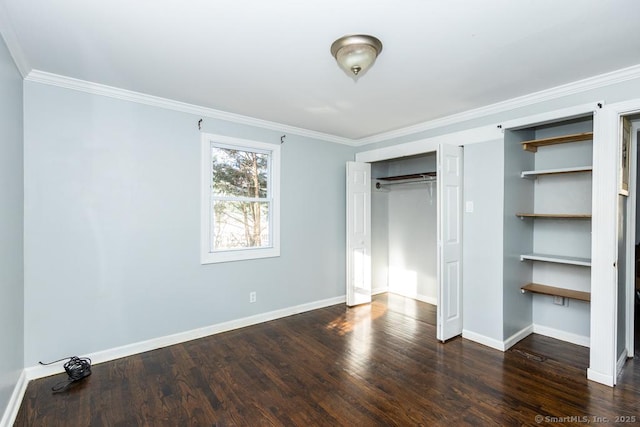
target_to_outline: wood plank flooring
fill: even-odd
[[[388,293],[375,298],[373,304],[349,309],[341,304],[93,366],[93,374],[64,393],[52,394],[50,388],[67,376],[63,374],[29,382],[15,426],[365,426],[554,425],[553,421],[562,421],[562,425],[584,425],[584,420],[631,421],[640,422],[640,363],[628,361],[616,388],[611,388],[587,381],[588,349],[537,335],[531,335],[505,354],[458,337],[442,345],[435,338],[435,307]]]

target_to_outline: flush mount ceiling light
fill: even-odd
[[[378,39],[372,36],[366,35],[347,35],[336,40],[331,46],[331,53],[335,58],[338,64],[346,74],[356,80],[367,72],[371,67],[382,50],[382,42]]]

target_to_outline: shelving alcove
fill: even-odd
[[[507,176],[515,178],[505,181],[505,209],[517,222],[507,221],[505,228],[505,276],[510,283],[504,286],[518,288],[522,294],[534,294],[529,303],[515,301],[520,309],[529,311],[532,325],[542,325],[545,329],[582,337],[588,343],[590,310],[591,220],[593,134],[593,118],[588,116],[513,131],[505,150],[505,169]]]

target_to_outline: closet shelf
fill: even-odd
[[[532,254],[524,254],[520,255],[520,260],[523,261],[527,260],[536,261],[548,262],[552,263],[572,265],[590,267],[591,265],[591,259],[587,258],[564,256],[530,253]]]
[[[538,147],[560,144],[582,141],[593,140],[593,132],[585,132],[587,133],[582,133],[566,135],[561,136],[527,141],[521,142],[523,150],[531,152],[537,152]]]
[[[592,214],[572,214],[550,213],[524,213],[520,212],[515,214],[522,219],[527,218],[532,218],[555,219],[583,219],[588,220],[592,218]]]
[[[521,171],[521,178],[531,179],[535,179],[540,176],[549,175],[564,174],[575,173],[592,172],[593,169],[592,166],[582,166],[578,167],[574,167],[554,169],[541,170]]]
[[[583,301],[590,302],[590,292],[586,292],[573,290],[551,286],[544,285],[535,283],[529,283],[521,287],[522,293],[529,292],[548,295],[569,298]]]
[[[399,181],[403,180],[422,179],[436,177],[436,171],[432,172],[426,172],[414,174],[403,175],[387,177],[381,177],[375,179],[385,181]]]

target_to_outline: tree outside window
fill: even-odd
[[[213,245],[213,250],[226,250],[244,248],[251,248],[269,246],[269,223],[268,180],[269,154],[212,146],[212,187],[214,232]]]
[[[207,157],[207,213],[208,219],[207,242],[207,254],[203,254],[203,258],[214,259],[206,262],[214,262],[279,255],[276,236],[278,228],[274,221],[277,211],[277,179],[279,175],[276,169],[279,162],[279,147],[252,141],[229,141],[229,138],[209,135],[206,139]],[[237,254],[227,255],[233,252]]]

